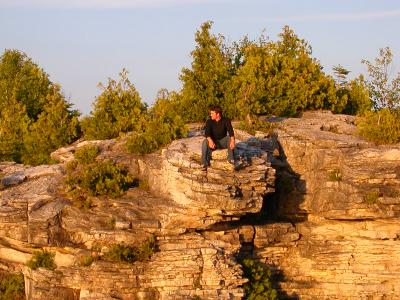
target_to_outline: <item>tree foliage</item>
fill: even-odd
[[[159,91],[157,99],[155,103],[147,115],[142,115],[142,116],[136,127],[136,131],[129,137],[126,144],[129,151],[136,154],[147,154],[155,151],[161,147],[166,145],[176,138],[180,138],[186,136],[187,130],[185,123],[182,117],[178,112],[178,108],[177,93],[169,93],[165,88]]]
[[[278,295],[272,284],[272,277],[271,270],[264,266],[258,262],[252,259],[244,259],[241,263],[243,267],[244,275],[249,281],[244,284],[245,295],[244,299],[249,300],[273,300],[278,299]]]
[[[181,93],[181,115],[188,121],[196,121],[205,120],[208,116],[208,107],[214,104],[218,104],[227,109],[226,105],[224,101],[229,85],[229,81],[232,75],[231,70],[231,58],[228,51],[224,50],[224,36],[216,36],[210,33],[212,22],[204,22],[195,35],[196,46],[191,55],[193,59],[191,64],[191,68],[183,68],[180,79],[183,83],[183,87]]]
[[[392,50],[388,47],[380,49],[378,56],[373,63],[367,60],[361,60],[367,67],[370,79],[368,85],[371,97],[374,103],[374,109],[390,108],[391,110],[399,107],[400,103],[400,72],[393,78],[391,78],[390,69],[393,57]]]
[[[46,95],[51,93],[53,86],[46,73],[34,63],[32,61],[27,55],[17,50],[5,50],[0,59],[0,105],[6,105],[16,100],[17,101],[26,108],[26,112],[31,120],[36,120],[38,116],[44,109],[46,102]]]
[[[37,121],[31,124],[29,129],[29,133],[26,137],[24,142],[25,146],[25,150],[22,156],[22,162],[29,164],[43,164],[49,162],[49,156],[52,151],[62,146],[70,143],[79,136],[78,112],[70,110],[71,105],[66,102],[61,95],[59,88],[55,86],[52,94],[48,94],[46,98],[47,103],[38,117]]]
[[[400,110],[391,111],[389,108],[385,108],[377,111],[368,111],[362,116],[357,119],[357,126],[359,133],[367,139],[378,144],[394,144],[400,142]]]
[[[292,116],[303,110],[312,109],[329,109],[339,113],[346,107],[346,98],[337,97],[334,79],[323,72],[320,63],[311,56],[312,52],[308,43],[296,35],[293,30],[285,26],[279,36],[278,41],[274,42],[264,35],[254,42],[246,37],[230,45],[226,45],[224,37],[220,35],[216,36],[210,33],[212,22],[205,22],[195,36],[196,46],[192,53],[193,62],[190,69],[184,67],[180,78],[183,84],[179,99],[179,111],[186,120],[195,121],[203,121],[207,116],[210,104],[220,104],[229,118],[252,119],[261,114],[285,116]]]
[[[345,83],[337,88],[337,95],[345,105],[342,111],[343,113],[353,115],[360,115],[366,112],[371,110],[373,103],[370,98],[368,88],[364,78],[361,74],[360,76],[350,81]]]
[[[21,300],[26,299],[25,295],[25,291],[24,276],[22,273],[16,274],[8,274],[0,273],[0,300]]]
[[[108,139],[118,137],[120,133],[124,133],[133,130],[139,120],[142,113],[146,110],[146,106],[142,102],[138,92],[128,78],[128,71],[124,69],[119,73],[120,79],[118,82],[109,78],[107,86],[100,84],[99,85],[103,92],[95,99],[93,106],[94,108],[90,116],[83,119],[81,124],[84,135],[87,140],[100,139]]]
[[[78,112],[71,109],[71,105],[66,101],[58,85],[51,82],[47,74],[22,52],[15,50],[6,50],[0,59],[0,160],[10,160],[37,165],[50,162],[50,152],[70,142],[77,138],[79,132],[78,121]]]
[[[14,99],[9,101],[8,105],[1,106],[0,117],[0,160],[20,162],[24,151],[24,137],[26,137],[28,133],[28,128],[31,121],[26,113],[25,106]]]

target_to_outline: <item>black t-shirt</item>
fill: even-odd
[[[234,136],[234,133],[232,125],[230,120],[225,118],[223,118],[218,121],[216,121],[209,119],[206,121],[205,130],[205,137],[210,137],[214,140],[212,141],[220,140],[229,134],[230,138]]]

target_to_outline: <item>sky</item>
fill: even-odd
[[[204,21],[213,21],[212,33],[223,35],[228,43],[237,41],[246,35],[255,40],[263,33],[275,42],[284,25],[289,25],[299,37],[305,39],[312,47],[312,56],[319,60],[326,73],[332,74],[332,66],[341,65],[351,71],[350,78],[367,73],[366,66],[361,63],[362,58],[372,61],[377,57],[380,48],[390,47],[394,56],[391,72],[393,76],[400,71],[400,40],[398,36],[400,25],[400,1],[395,0],[238,0],[0,0],[0,54],[6,49],[17,49],[24,52],[49,75],[52,81],[60,84],[68,100],[84,115],[90,114],[92,103],[101,92],[97,83],[107,84],[109,78],[118,79],[119,72],[124,68],[129,71],[129,79],[134,84],[142,99],[150,105],[154,102],[158,90],[162,88],[178,91],[182,87],[179,76],[183,67],[190,67],[191,61],[190,53],[195,47],[194,35]]]

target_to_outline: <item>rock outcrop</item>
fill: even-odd
[[[280,288],[282,293],[303,299],[400,299],[400,286],[398,282],[400,275],[400,224],[399,215],[400,193],[400,146],[376,146],[358,137],[355,130],[354,117],[321,112],[309,112],[299,119],[288,119],[278,123],[276,139],[281,154],[280,159],[273,162],[277,170],[277,193],[271,206],[275,212],[275,218],[291,220],[290,230],[282,230],[282,226],[271,225],[257,228],[254,240],[255,256],[272,267],[281,278]],[[299,240],[291,239],[293,231],[299,234]],[[268,236],[280,235],[277,240],[269,240]]]
[[[56,151],[52,157],[60,161],[59,165],[31,167],[10,163],[0,163],[0,268],[7,272],[24,272],[28,299],[241,299],[244,294],[242,285],[245,281],[237,257],[254,257],[273,271],[276,288],[282,298],[297,299],[400,299],[400,220],[400,145],[377,146],[358,137],[353,117],[322,112],[310,112],[297,119],[274,119],[276,127],[272,136],[259,132],[254,137],[236,129],[238,141],[236,157],[241,160],[235,171],[226,161],[226,151],[215,151],[211,167],[205,171],[200,166],[200,145],[202,138],[197,136],[176,141],[159,152],[144,156],[131,155],[124,150],[124,140],[82,142]],[[99,160],[111,159],[125,166],[149,188],[131,188],[120,198],[96,197],[90,210],[79,209],[72,204],[65,191],[65,162],[72,160],[76,149],[88,143],[99,145],[100,151]],[[147,260],[128,264],[112,262],[102,255],[114,244],[139,245],[153,235],[156,239],[157,251]],[[25,265],[36,249],[46,249],[55,253],[56,270],[30,269]],[[91,266],[84,266],[83,259],[91,256],[95,258]]]
[[[9,270],[19,270],[24,272],[28,299],[187,299],[198,297],[205,299],[241,299],[243,295],[242,285],[246,280],[242,278],[242,271],[234,255],[240,249],[240,243],[220,243],[200,233],[217,223],[237,220],[245,214],[258,212],[263,204],[263,196],[274,191],[275,171],[267,160],[267,154],[260,149],[245,142],[238,142],[238,152],[244,161],[236,172],[226,160],[226,151],[215,152],[211,167],[204,171],[199,164],[201,137],[195,137],[176,141],[160,152],[146,156],[134,156],[123,151],[123,140],[84,142],[56,151],[52,156],[62,162],[58,165],[31,167],[10,163],[0,164],[2,189],[0,196],[1,204],[0,232],[1,236],[0,259]],[[92,197],[92,206],[88,211],[74,206],[65,192],[64,175],[64,163],[72,160],[75,149],[90,143],[96,144],[101,152],[98,159],[111,159],[127,167],[135,176],[148,183],[149,190],[131,188],[120,198]],[[82,266],[82,259],[92,256],[102,257],[113,244],[139,245],[151,236],[155,236],[157,250],[148,261],[136,262],[132,264],[115,263],[105,259],[96,260],[89,266]],[[53,271],[40,268],[33,271],[24,265],[38,248],[54,252],[57,269]]]

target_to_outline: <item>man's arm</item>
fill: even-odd
[[[215,143],[214,142],[211,137],[211,121],[209,118],[206,122],[205,127],[205,137],[207,138],[209,147],[212,149],[215,149],[216,147]]]
[[[216,147],[215,143],[214,142],[211,137],[207,137],[209,147],[212,149],[215,149]]]
[[[230,146],[229,144],[230,149],[234,149],[235,147],[235,140],[234,131],[230,120],[225,121],[227,122],[226,124],[228,133],[230,137]]]
[[[231,150],[232,148],[232,151],[235,147],[235,137],[233,136],[231,137],[230,138],[230,145],[229,146]]]

